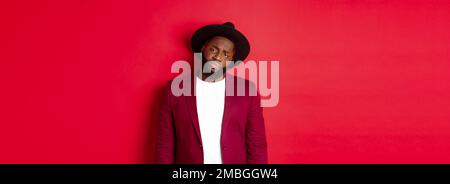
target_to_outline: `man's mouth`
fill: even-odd
[[[208,61],[206,64],[209,69],[211,69],[211,72],[215,72],[219,70],[220,70],[221,66],[222,67],[218,61]]]

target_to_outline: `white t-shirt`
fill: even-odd
[[[196,78],[196,97],[197,109],[198,117],[202,140],[202,144],[204,159],[204,164],[222,164],[221,141],[220,142],[221,136],[222,120],[224,108],[225,96],[225,79],[215,82],[208,82],[204,81],[197,77]]]

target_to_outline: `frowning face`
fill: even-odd
[[[227,38],[220,36],[215,36],[204,44],[201,50],[203,59],[203,66],[206,62],[211,61],[216,61],[219,63],[213,63],[209,66],[212,70],[212,71],[216,70],[220,68],[225,68],[226,66],[226,62],[228,61],[232,61],[234,56],[234,43],[230,40]]]

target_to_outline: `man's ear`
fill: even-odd
[[[203,44],[203,45],[200,50],[202,53],[206,44]]]
[[[233,54],[233,55],[232,59],[234,63],[235,61],[235,57],[236,57],[235,53],[236,55],[235,48],[233,46],[233,52],[232,50]]]
[[[209,42],[211,40],[209,39],[205,41],[202,46],[200,50],[202,53],[204,49]]]

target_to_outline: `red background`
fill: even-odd
[[[188,45],[191,33],[205,24],[231,21],[251,40],[252,50],[248,60],[280,60],[280,101],[278,107],[264,109],[269,147],[269,163],[450,163],[450,63],[450,1],[385,0],[375,1],[366,0],[272,1],[245,1],[241,0],[223,1],[178,0],[166,1],[47,1],[0,1],[0,163],[154,163],[155,127],[162,84],[176,75],[170,73],[171,64],[177,60],[192,60]]]

